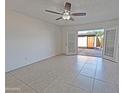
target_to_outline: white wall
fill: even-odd
[[[55,25],[49,23],[36,19],[33,18],[28,16],[22,15],[22,14],[11,11],[6,11],[6,64],[6,72],[23,66],[33,63],[46,58],[57,55],[61,53],[61,32],[59,27]]]
[[[106,21],[94,23],[87,24],[81,25],[76,25],[63,27],[62,32],[63,37],[62,35],[63,38],[62,41],[63,42],[62,45],[62,53],[66,54],[64,53],[66,53],[66,49],[67,41],[66,43],[67,39],[67,32],[70,31],[80,31],[87,30],[100,29],[104,29],[112,27],[116,27],[117,25],[117,28],[119,24],[119,20],[118,19],[114,19],[112,20]]]

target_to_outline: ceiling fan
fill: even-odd
[[[71,13],[71,3],[67,2],[66,2],[64,7],[64,11],[61,13],[49,10],[44,10],[47,12],[48,12],[60,15],[62,16],[56,19],[56,20],[60,20],[61,19],[74,21],[75,20],[71,17],[74,16],[86,16],[86,13]]]

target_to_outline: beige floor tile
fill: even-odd
[[[95,80],[94,89],[93,88],[93,93],[119,93],[118,86],[117,85],[109,84],[106,83],[101,81]]]
[[[93,77],[94,79],[96,70],[96,65],[90,64],[85,64],[81,72],[80,73],[80,74],[85,75],[91,77]]]
[[[45,91],[44,93],[89,93],[79,88],[72,86],[60,81],[57,80],[49,86]]]
[[[5,85],[6,89],[6,93],[36,93],[32,88],[24,84],[24,83],[12,76],[11,76],[7,77],[7,78],[5,82],[7,83]]]
[[[118,69],[119,71],[118,67],[118,63],[111,62],[107,60],[103,60],[103,61],[98,63],[97,66],[96,74],[95,78],[100,80],[105,81],[109,83],[112,83],[119,84],[119,80],[118,82],[119,78],[119,73]]]
[[[78,76],[78,77],[71,82],[69,83],[72,85],[78,87],[87,91],[90,92],[92,91],[93,82],[93,78],[91,78],[81,75]]]
[[[31,82],[31,83],[28,84],[39,93],[43,92],[57,77],[53,74],[54,75],[48,75],[43,77],[45,78],[40,78]]]
[[[104,93],[119,93],[117,92],[112,92],[118,90],[117,89],[117,88],[113,86],[118,86],[119,82],[117,81],[119,80],[118,69],[119,67],[117,63],[113,63],[113,62],[102,59],[101,58],[84,56],[67,56],[61,55],[63,56],[58,56],[42,61],[40,61],[34,64],[32,64],[28,66],[23,67],[23,68],[12,71],[10,73],[6,73],[6,83],[7,93],[18,93],[18,91],[20,88],[22,92],[20,93],[35,93],[36,91],[39,93],[41,93],[45,91],[45,93],[91,93],[92,91],[93,85],[94,87],[94,89],[93,93],[103,93],[99,91],[103,91],[101,90],[106,89]],[[107,84],[96,80],[94,85],[94,74],[96,79],[101,80],[107,82]],[[15,92],[8,88],[14,88]],[[107,89],[110,87],[111,90]],[[114,84],[112,86],[110,84]],[[96,73],[95,71],[96,69]]]

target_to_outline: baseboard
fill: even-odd
[[[105,58],[102,58],[104,59],[115,63],[119,63],[119,61],[118,61],[114,60],[116,61]]]
[[[21,69],[27,66],[29,66],[39,62],[45,61],[51,58],[62,55],[62,53],[58,54],[44,58],[44,59],[34,62],[30,64],[25,65],[14,69],[6,72],[4,73],[9,73],[13,71]]]

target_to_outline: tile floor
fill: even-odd
[[[44,61],[33,64],[22,68],[8,73],[6,73],[6,93],[119,93],[119,88],[118,90],[119,84],[119,79],[118,65],[119,67],[118,63],[114,63],[110,61],[96,57],[83,56],[77,55],[79,56],[67,56],[61,55],[63,56],[57,56]]]

